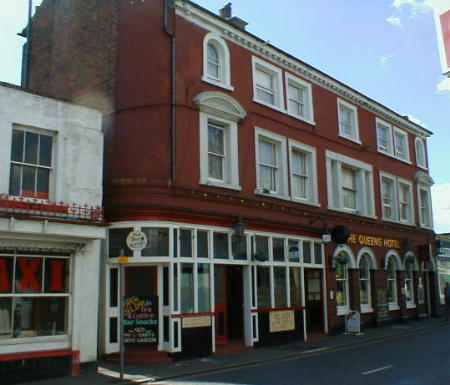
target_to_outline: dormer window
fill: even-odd
[[[228,47],[226,43],[219,34],[213,33],[208,33],[204,39],[204,51],[203,76],[202,80],[213,85],[230,90],[235,89],[231,86],[230,63],[230,55]]]

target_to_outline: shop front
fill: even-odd
[[[308,329],[326,331],[327,323],[324,314],[324,269],[323,246],[320,239],[285,234],[261,232],[250,229],[240,233],[233,228],[166,222],[145,221],[113,224],[109,231],[109,256],[105,269],[105,315],[103,325],[103,352],[107,355],[119,352],[120,324],[120,286],[118,262],[120,256],[129,256],[125,270],[125,303],[134,297],[153,302],[152,318],[156,321],[151,325],[141,325],[140,333],[154,336],[151,341],[144,339],[128,343],[125,334],[126,356],[129,361],[134,359],[133,351],[140,351],[140,358],[147,356],[150,361],[159,358],[180,358],[207,355],[224,351],[282,343],[295,340],[306,341]],[[133,250],[130,238],[143,240],[140,247]],[[308,291],[308,302],[305,295],[305,286]],[[304,284],[307,275],[308,285]]]

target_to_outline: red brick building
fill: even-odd
[[[142,348],[184,356],[211,353],[232,342],[252,346],[305,338],[312,332],[335,333],[344,330],[345,318],[351,311],[360,311],[363,328],[386,322],[431,316],[436,305],[436,282],[430,244],[433,238],[430,187],[426,143],[431,132],[335,79],[246,31],[244,22],[225,7],[219,16],[188,1],[46,1],[36,14],[31,53],[30,86],[103,109],[107,115],[105,201],[110,228],[103,280],[104,300],[101,352],[113,353],[118,351],[118,255],[130,255],[125,284],[127,298],[152,307],[150,321],[140,330],[127,328],[126,343],[146,342]]]

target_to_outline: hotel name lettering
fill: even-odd
[[[379,247],[383,247],[393,249],[401,249],[401,241],[394,239],[390,239],[379,237],[370,236],[361,234],[351,234],[347,242],[348,244],[366,246]]]

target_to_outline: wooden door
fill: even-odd
[[[312,330],[317,331],[322,330],[323,318],[322,291],[322,275],[320,270],[310,269],[305,269],[306,304],[307,316],[307,324],[308,330]]]
[[[228,332],[227,328],[228,320],[228,297],[227,293],[228,289],[227,276],[227,271],[226,266],[220,265],[215,265],[214,270],[215,306],[215,326],[216,344],[221,345],[227,344],[228,340]]]

